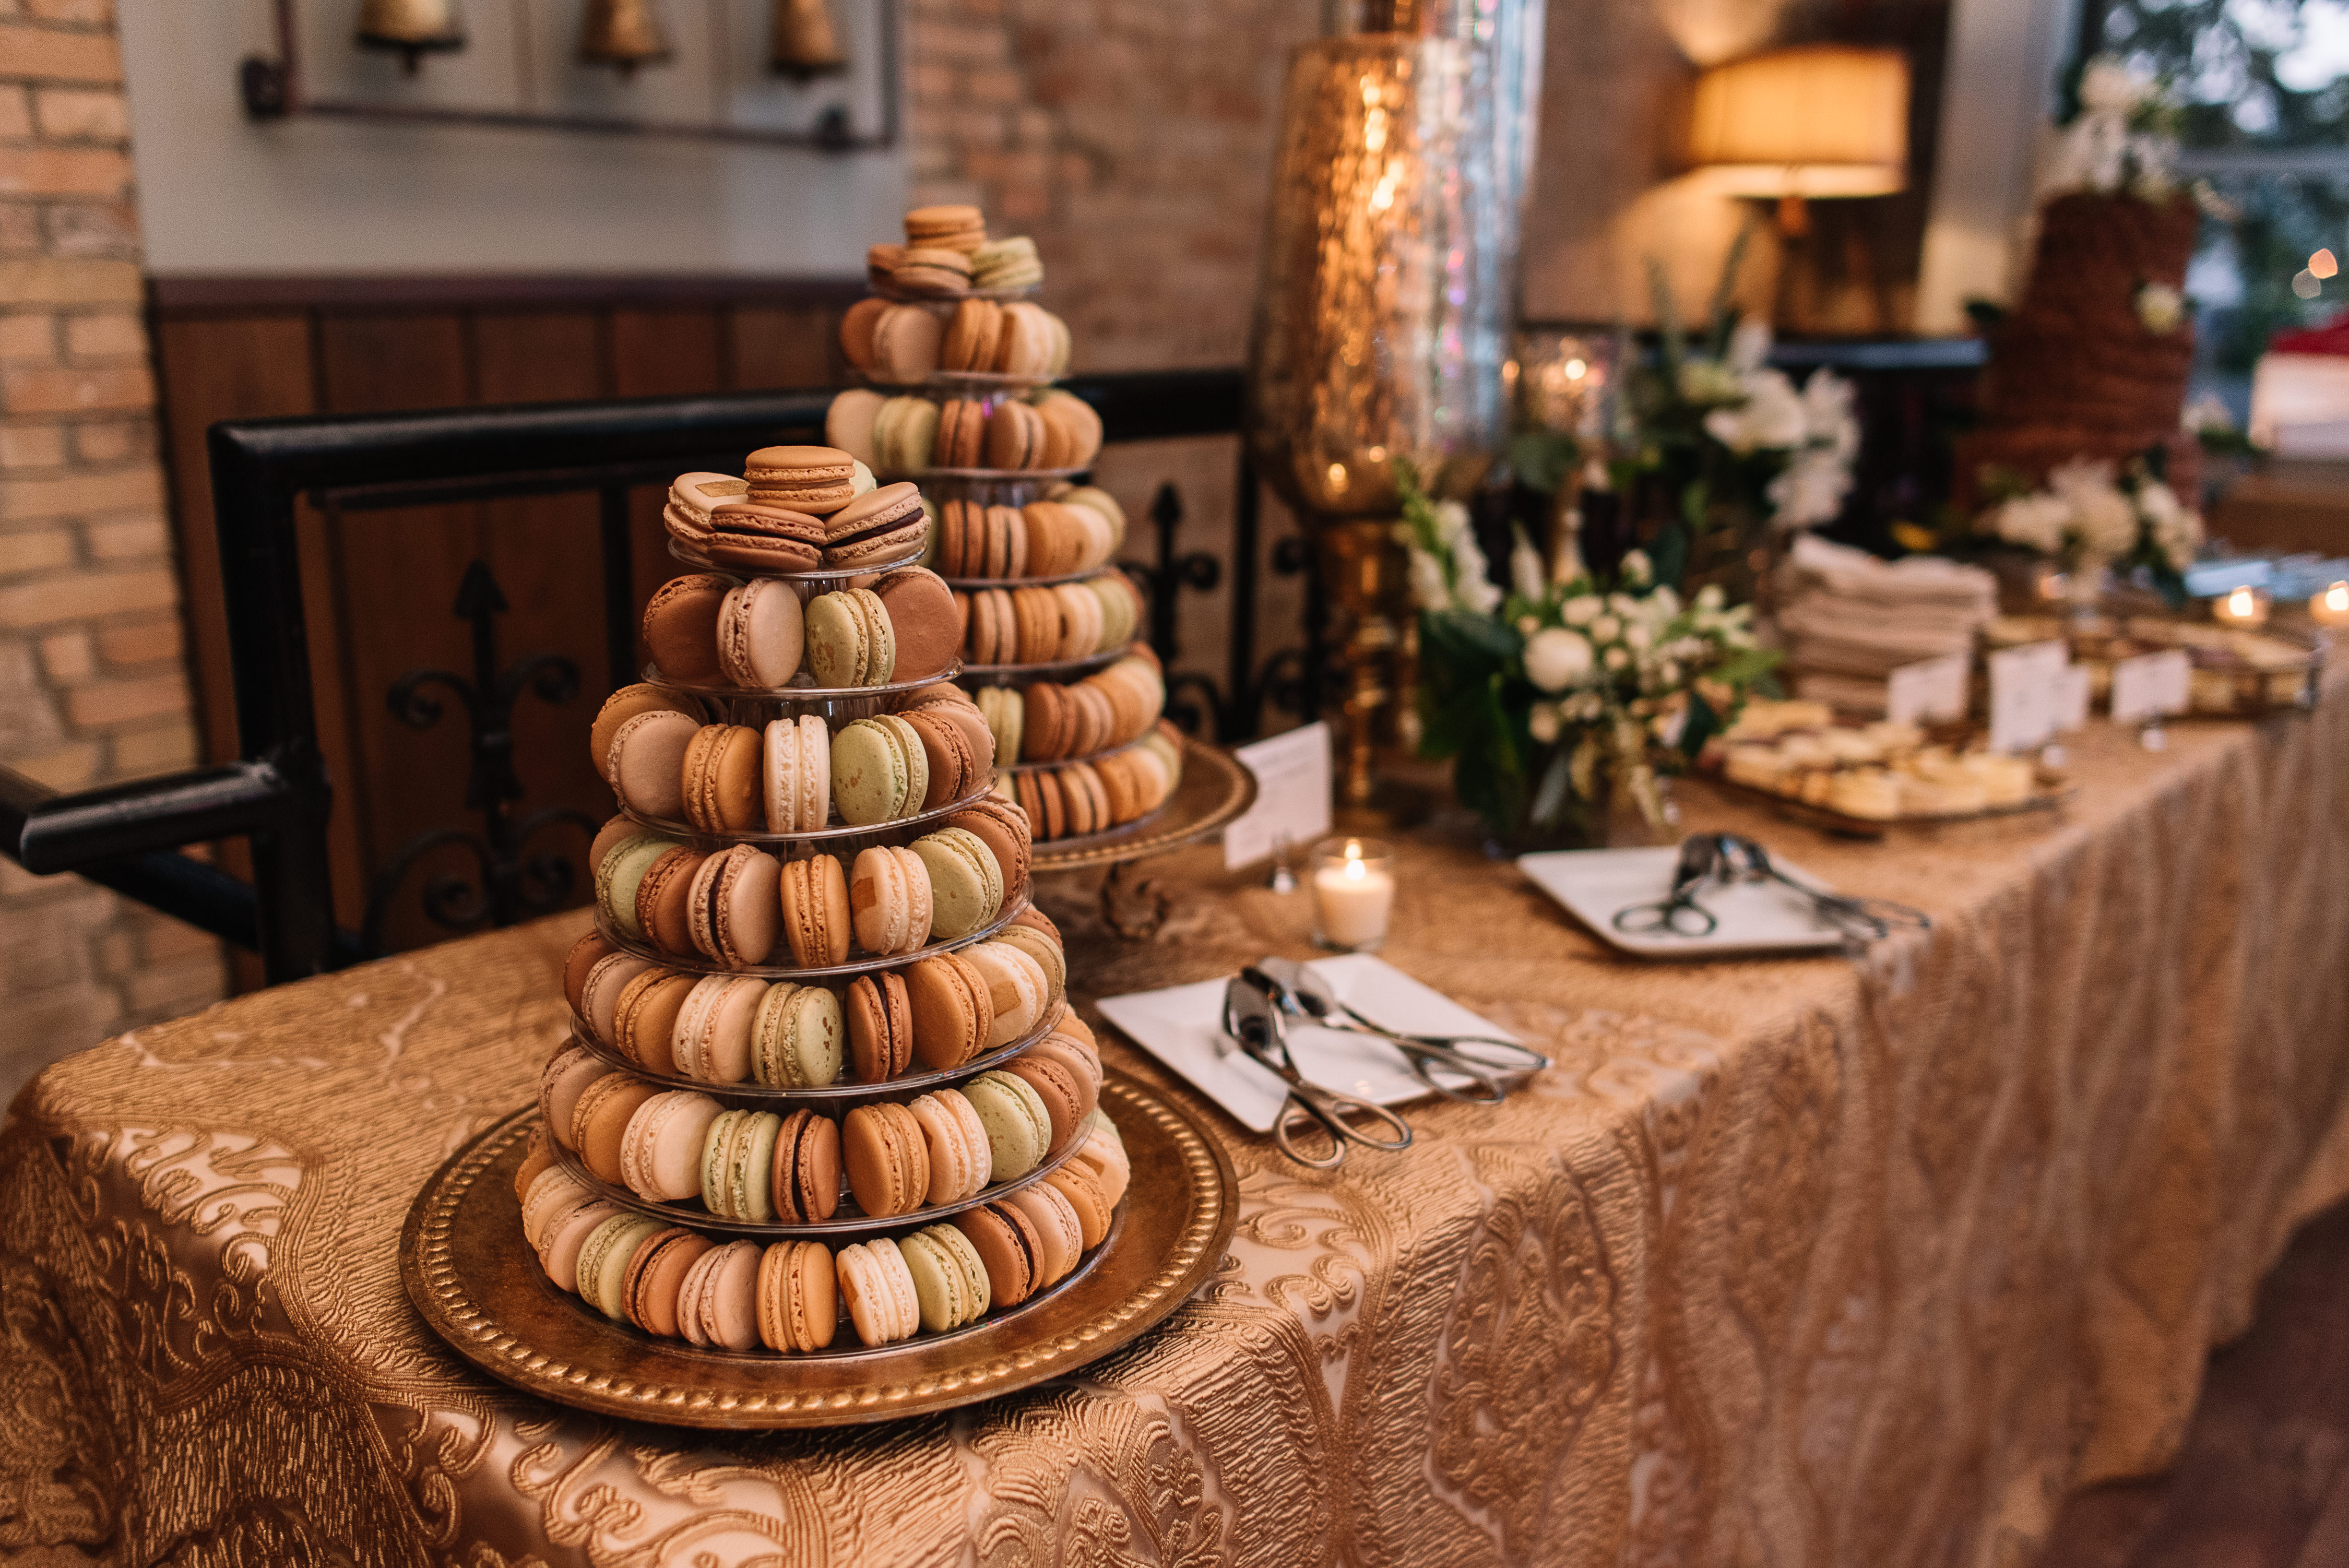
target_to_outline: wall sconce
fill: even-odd
[[[1732,195],[1778,198],[1777,224],[1783,235],[1795,238],[1808,232],[1807,200],[1890,195],[1905,188],[1910,77],[1908,60],[1898,49],[1816,45],[1772,50],[1709,68],[1696,83],[1690,124],[1690,155],[1710,184]]]
[[[409,75],[417,74],[422,53],[461,49],[467,37],[454,13],[453,0],[364,0],[355,32],[356,41],[361,47],[397,51],[401,55],[403,68]]]
[[[649,0],[593,0],[579,36],[578,57],[583,63],[614,65],[625,81],[639,67],[669,60],[673,52]]]
[[[801,81],[847,70],[849,61],[840,44],[830,0],[775,0],[771,40],[770,63],[777,73]]]

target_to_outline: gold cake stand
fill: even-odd
[[[854,1425],[934,1412],[992,1398],[1071,1373],[1127,1345],[1174,1313],[1219,1265],[1237,1226],[1237,1177],[1227,1153],[1190,1110],[1112,1070],[1100,1099],[1116,1124],[1135,1171],[1112,1233],[1075,1275],[1039,1300],[950,1336],[926,1336],[874,1349],[802,1357],[706,1351],[618,1324],[550,1284],[523,1236],[513,1181],[537,1109],[517,1111],[470,1142],[438,1170],[412,1204],[399,1242],[402,1280],[419,1314],[461,1356],[492,1376],[554,1402],[621,1418],[713,1429],[768,1429]],[[855,1338],[843,1314],[839,1335]]]
[[[1124,826],[1102,833],[1038,843],[1032,850],[1031,871],[1038,874],[1117,864],[1173,850],[1224,827],[1255,803],[1258,789],[1254,774],[1226,750],[1185,739],[1182,777],[1170,799],[1157,810]]]

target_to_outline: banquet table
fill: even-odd
[[[2101,725],[2072,739],[2076,794],[2063,813],[1847,842],[1686,784],[1686,826],[1741,828],[1843,887],[1920,905],[1935,924],[1854,955],[1671,966],[1623,961],[1463,834],[1406,836],[1390,962],[1551,1050],[1557,1062],[1496,1109],[1429,1101],[1411,1109],[1418,1144],[1316,1174],[1206,1107],[1240,1173],[1239,1233],[1208,1285],[1161,1329],[1072,1377],[946,1416],[808,1434],[705,1434],[603,1420],[506,1390],[442,1348],[402,1295],[396,1244],[409,1202],[442,1159],[529,1097],[564,1015],[556,973],[584,912],[245,996],[67,1059],[27,1087],[0,1127],[0,1546],[127,1563],[342,1559],[366,1563],[1401,1563],[2027,1564],[2071,1489],[2161,1468],[2179,1445],[2209,1347],[2246,1327],[2257,1282],[2299,1222],[2349,1192],[2349,687],[2338,669],[2315,712],[2251,724],[2174,725],[2160,753]],[[1268,951],[1308,955],[1305,894],[1277,895],[1201,846],[1148,863],[1168,916],[1146,942],[1108,935],[1082,877],[1048,882],[1040,897],[1068,931],[1078,1000],[1214,976]],[[1102,1026],[1114,1067],[1189,1093]]]

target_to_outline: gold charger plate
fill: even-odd
[[[520,1234],[521,1216],[512,1184],[536,1108],[513,1113],[466,1145],[439,1169],[412,1204],[400,1238],[401,1278],[420,1315],[461,1356],[490,1374],[538,1397],[608,1416],[703,1429],[762,1429],[855,1425],[943,1410],[1021,1389],[1072,1372],[1127,1345],[1179,1308],[1218,1265],[1237,1228],[1237,1172],[1220,1143],[1186,1108],[1112,1070],[1101,1093],[1136,1170],[1113,1231],[1081,1274],[1036,1304],[942,1339],[926,1336],[858,1354],[800,1357],[705,1351],[615,1324],[551,1284]]]
[[[1227,751],[1185,738],[1183,776],[1169,801],[1154,812],[1110,832],[1036,844],[1032,851],[1031,873],[1063,872],[1131,861],[1169,851],[1220,829],[1255,804],[1258,787],[1254,774]]]

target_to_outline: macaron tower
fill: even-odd
[[[1166,805],[1179,781],[1184,751],[1179,733],[1164,721],[1164,676],[1142,633],[1145,605],[1135,582],[1112,562],[1127,531],[1123,510],[1105,490],[1082,482],[1102,442],[1102,420],[1090,404],[1055,385],[1067,367],[1071,337],[1065,324],[1029,300],[1044,277],[1032,241],[989,238],[975,207],[919,208],[905,216],[906,243],[874,245],[867,257],[874,293],[846,313],[841,336],[845,356],[874,386],[841,392],[830,408],[826,438],[881,478],[918,480],[936,511],[926,562],[952,595],[963,686],[974,695],[993,742],[997,792],[1023,808],[1036,841],[1066,850],[1125,830]],[[938,247],[972,244],[967,279],[935,254]]]
[[[621,807],[591,845],[596,919],[564,966],[572,1036],[543,1069],[540,1125],[516,1181],[525,1235],[550,1280],[613,1328],[750,1355],[823,1356],[957,1331],[1011,1314],[1075,1272],[1111,1234],[1126,1177],[1122,1145],[1100,1108],[1102,1068],[1091,1032],[1069,1009],[1060,934],[1028,901],[1034,832],[1027,810],[999,789],[994,730],[962,687],[959,608],[949,584],[920,563],[933,550],[931,508],[912,481],[878,482],[867,462],[836,446],[788,445],[749,453],[740,473],[679,475],[665,509],[672,553],[687,567],[646,603],[644,678],[607,698],[590,729],[591,755]],[[938,298],[985,242],[974,211],[945,208],[922,225],[912,277]]]

